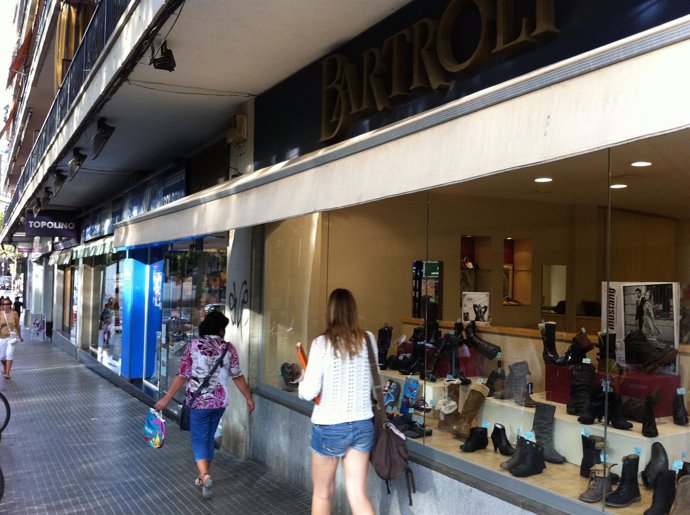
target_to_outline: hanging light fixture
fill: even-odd
[[[99,155],[111,136],[115,129],[115,127],[108,124],[105,118],[102,117],[97,120],[97,125],[96,132],[92,138],[93,144],[93,152],[92,159],[95,159]]]
[[[69,161],[68,165],[69,169],[69,173],[68,180],[72,180],[76,174],[83,164],[87,156],[77,148],[73,148],[73,158]]]
[[[170,72],[174,71],[176,66],[176,62],[172,50],[168,49],[167,45],[167,41],[163,41],[159,49],[160,57],[152,57],[152,62],[155,69],[159,69],[166,70]]]

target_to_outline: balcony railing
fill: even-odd
[[[4,222],[8,223],[7,215],[12,214],[23,196],[27,184],[42,161],[48,148],[71,109],[76,98],[115,29],[131,0],[100,0],[91,19],[80,44],[76,51],[55,97],[38,136],[31,150],[21,174],[16,184],[14,194],[5,212]]]

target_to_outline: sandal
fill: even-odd
[[[211,499],[213,495],[212,486],[213,488],[213,480],[209,474],[205,474],[202,483],[202,497],[205,499]]]

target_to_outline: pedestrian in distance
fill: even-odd
[[[310,401],[320,395],[319,403],[315,404],[311,419],[313,425],[311,438],[312,476],[313,489],[311,515],[326,515],[331,513],[336,474],[339,463],[342,459],[344,480],[347,497],[353,515],[373,515],[374,511],[368,497],[367,480],[370,453],[373,447],[375,436],[371,396],[372,380],[367,348],[369,336],[375,357],[378,349],[373,335],[360,328],[356,302],[351,292],[345,289],[336,289],[330,295],[327,305],[325,332],[312,341],[309,354],[309,360],[299,385],[299,397]]]
[[[241,370],[237,352],[233,344],[224,340],[225,329],[230,321],[220,312],[215,311],[208,314],[199,325],[199,337],[194,339],[186,346],[179,369],[166,395],[154,405],[154,409],[161,410],[166,408],[180,387],[187,383],[185,403],[189,404],[207,375],[211,372],[216,362],[227,348],[223,361],[211,375],[208,385],[197,395],[190,407],[190,433],[192,449],[198,472],[195,484],[201,488],[202,497],[209,500],[213,495],[213,481],[210,474],[210,469],[214,455],[214,435],[228,403],[226,390],[229,376],[245,398],[250,412],[254,410],[254,403],[250,389]]]
[[[19,342],[23,342],[23,338],[21,332],[21,326],[19,322],[19,315],[12,308],[12,300],[8,297],[1,300],[0,305],[2,312],[0,315],[0,360],[3,365],[3,374],[6,379],[9,379],[13,361],[14,348]]]
[[[23,307],[23,303],[19,300],[19,297],[15,297],[15,299],[13,305],[13,310],[17,312],[18,316],[21,316],[21,311]]]

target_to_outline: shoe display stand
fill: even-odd
[[[677,375],[648,374],[635,370],[629,370],[623,375],[613,375],[611,381],[615,388],[622,394],[644,400],[647,396],[651,395],[654,389],[658,387],[659,395],[659,402],[655,409],[656,417],[664,417],[671,416],[673,400],[677,390],[681,385],[681,377]],[[546,400],[566,404],[570,397],[570,387],[572,380],[572,366],[560,366],[546,364],[545,369],[545,382]],[[597,371],[595,380],[597,384],[604,378],[605,374]]]
[[[421,380],[416,374],[413,378],[419,381],[419,385],[418,396],[422,396],[428,404],[433,406],[436,402],[446,397],[446,393],[443,379],[438,379],[434,382]],[[379,372],[383,382],[389,379],[396,381],[401,386],[401,392],[407,376],[402,374],[395,370],[380,370]],[[460,402],[463,403],[469,390],[470,385],[464,386],[460,387]],[[396,409],[399,409],[402,393],[397,402]]]
[[[681,459],[682,453],[690,451],[687,427],[675,425],[671,417],[662,417],[656,419],[659,436],[655,438],[648,438],[641,434],[642,423],[633,422],[632,430],[621,430],[609,427],[607,433],[607,448],[608,462],[621,464],[623,456],[636,453],[640,455],[641,469],[651,458],[651,446],[655,441],[661,442],[668,454],[670,461]],[[603,436],[605,427],[601,421],[588,426],[579,423],[576,416],[567,414],[565,404],[549,402],[543,393],[536,393],[531,395],[536,402],[545,402],[556,406],[554,432],[555,449],[566,458],[567,462],[579,465],[582,459],[582,450],[581,435],[583,430],[588,430],[592,435]],[[512,400],[503,400],[487,398],[482,407],[475,423],[480,425],[487,421],[492,428],[495,422],[505,425],[509,441],[515,442],[519,430],[522,435],[531,430],[535,408],[526,408],[517,404]]]

